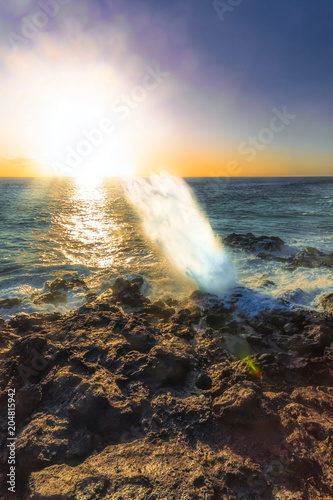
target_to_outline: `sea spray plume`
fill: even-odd
[[[141,217],[148,237],[157,243],[177,269],[193,279],[201,290],[219,295],[224,293],[236,283],[236,277],[232,261],[226,254],[218,237],[215,236],[209,223],[195,199],[188,185],[182,179],[168,176],[152,176],[148,178],[132,178],[123,181],[125,191],[129,199]]]

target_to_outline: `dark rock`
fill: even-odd
[[[234,233],[229,235],[223,239],[223,243],[227,246],[244,249],[244,250],[254,252],[265,251],[272,252],[281,251],[282,247],[284,243],[280,238],[276,237],[269,237],[265,236],[255,237],[252,233],[242,234],[238,234]]]
[[[30,315],[25,313],[20,313],[10,318],[9,323],[10,326],[15,329],[17,333],[22,334],[32,329],[32,327],[37,325],[41,325],[43,321],[40,317],[34,315]]]
[[[210,377],[205,373],[201,373],[198,378],[195,384],[197,388],[201,389],[202,390],[207,390],[211,389],[212,385],[212,381]]]
[[[329,327],[321,325],[315,325],[306,328],[302,333],[286,337],[284,337],[278,334],[275,335],[275,340],[278,345],[289,351],[294,351],[301,355],[309,354],[318,355],[323,355],[325,348],[330,346],[333,341],[333,330]]]
[[[265,422],[274,420],[278,423],[278,416],[271,406],[269,401],[261,392],[259,387],[255,384],[251,382],[244,382],[236,384],[226,391],[218,398],[214,400],[213,407],[214,412],[224,421],[234,425],[261,425]]]
[[[32,301],[36,304],[44,304],[42,303],[51,304],[67,303],[67,298],[65,294],[58,292],[60,291],[54,291],[56,292],[51,292],[41,295]]]
[[[22,303],[22,299],[16,298],[10,298],[6,299],[0,300],[0,308],[6,309],[10,309]]]
[[[133,280],[130,282],[121,278],[118,278],[112,287],[113,295],[116,301],[122,304],[132,307],[142,307],[147,304],[149,304],[149,300],[140,292],[140,282],[138,285],[137,279]]]
[[[161,386],[183,382],[190,370],[190,359],[185,349],[180,348],[176,345],[171,345],[167,347],[161,346],[157,346],[152,349],[149,354],[150,360],[150,367],[149,369],[151,381]]]
[[[136,327],[135,329],[128,332],[124,332],[125,337],[130,345],[131,349],[144,353],[148,353],[151,349],[155,343],[154,336],[149,333],[141,329],[141,327]]]
[[[69,280],[67,280],[59,278],[56,279],[52,282],[47,282],[45,286],[45,288],[49,290],[52,293],[57,292],[60,290],[65,290],[79,289],[88,290],[88,288],[84,280],[76,277],[74,277]]]
[[[130,281],[131,284],[135,284],[137,285],[139,289],[141,289],[144,283],[144,279],[140,276],[135,278],[134,278],[131,280]]]
[[[97,293],[91,292],[86,295],[87,304],[88,303],[95,301],[98,297]]]
[[[2,410],[2,443],[6,443],[6,411],[9,387],[16,389],[17,430],[17,498],[54,499],[66,498],[127,500],[134,498],[152,500],[171,498],[198,499],[247,498],[297,498],[305,495],[310,500],[332,496],[329,476],[332,460],[332,389],[333,383],[332,316],[326,312],[310,311],[275,310],[245,317],[238,315],[237,304],[227,308],[218,297],[198,292],[176,304],[170,300],[150,302],[140,291],[142,280],[120,280],[98,297],[92,295],[88,303],[66,315],[52,314],[16,315],[7,323],[0,318],[1,345],[0,354],[0,406]],[[63,292],[59,280],[53,287],[52,293]],[[242,298],[244,287],[238,287],[233,295]],[[7,452],[0,452],[0,460],[6,465]],[[29,373],[21,374],[22,365]]]
[[[142,312],[153,316],[159,319],[163,320],[167,320],[172,316],[175,314],[175,309],[171,308],[166,308],[164,304],[162,306],[158,303],[154,303],[152,304],[147,306],[143,308]]]
[[[42,394],[41,387],[35,384],[30,384],[24,386],[18,391],[16,403],[17,420],[18,422],[26,417],[35,410],[38,405],[42,399]]]
[[[315,248],[309,247],[304,250],[296,254],[291,260],[292,266],[297,267],[303,267],[316,268],[321,266],[328,267],[333,267],[333,253],[327,254],[324,253]]]
[[[167,298],[164,302],[170,307],[178,307],[179,305],[179,301],[175,299],[169,298]]]
[[[207,312],[206,316],[206,320],[207,326],[215,329],[219,329],[224,327],[228,322],[230,322],[231,317],[230,310],[228,310],[225,306],[221,305],[214,305],[214,306],[210,308]]]
[[[33,302],[37,304],[50,303],[50,304],[67,303],[67,298],[65,292],[71,290],[82,290],[86,291],[89,289],[83,279],[75,277],[71,277],[68,281],[62,278],[57,278],[52,282],[46,282],[44,289],[45,289],[45,293],[33,295]]]

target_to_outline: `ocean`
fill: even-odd
[[[87,293],[100,293],[110,287],[118,276],[130,279],[141,276],[145,279],[144,292],[153,298],[183,297],[197,289],[196,284],[177,271],[163,252],[146,235],[139,217],[125,196],[121,181],[107,178],[100,185],[86,185],[69,178],[35,179],[1,178],[0,184],[0,314],[5,318],[20,312],[69,311],[85,302]],[[281,238],[285,244],[276,256],[281,257],[294,254],[310,246],[328,254],[333,251],[333,178],[315,177],[282,178],[190,178],[186,179],[213,230],[222,240],[231,233],[244,234],[251,232],[256,236],[273,236]],[[315,268],[301,266],[292,270],[278,260],[269,260],[258,257],[256,252],[227,247],[226,251],[233,261],[240,286],[264,296],[272,302],[294,308],[317,308],[319,296],[333,290],[332,268],[322,266]],[[70,281],[73,277],[82,278],[89,289],[77,287],[63,292],[65,297],[60,301],[42,301],[37,298],[50,289],[50,283],[59,277]],[[263,280],[269,280],[269,286],[262,287]]]

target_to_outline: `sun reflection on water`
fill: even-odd
[[[106,192],[103,186],[102,182],[88,182],[81,179],[76,181],[71,194],[73,199],[67,200],[68,210],[59,211],[56,217],[55,223],[57,227],[58,238],[62,254],[71,264],[78,265],[82,265],[92,268],[105,268],[114,264],[118,249],[122,240],[121,227],[110,214]]]

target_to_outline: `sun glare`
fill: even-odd
[[[36,60],[36,56],[29,55],[31,60],[25,63],[31,71],[24,73],[25,83],[24,89],[20,91],[17,106],[21,108],[22,115],[27,117],[29,121],[24,133],[26,144],[25,156],[29,156],[47,168],[49,174],[53,175],[74,177],[88,183],[95,182],[102,177],[127,175],[131,173],[133,164],[132,153],[134,149],[130,120],[120,124],[111,106],[124,84],[123,77],[116,73],[112,65],[100,64],[107,74],[83,64],[70,65],[68,61],[61,65],[54,61],[46,63],[41,69]],[[17,59],[11,72],[17,76],[16,81],[22,81],[21,57]],[[13,82],[9,81],[6,85],[11,89]]]
[[[91,173],[84,173],[76,175],[74,177],[77,185],[86,189],[89,191],[93,191],[97,187],[103,182],[103,176],[99,175],[95,175],[92,171]]]

